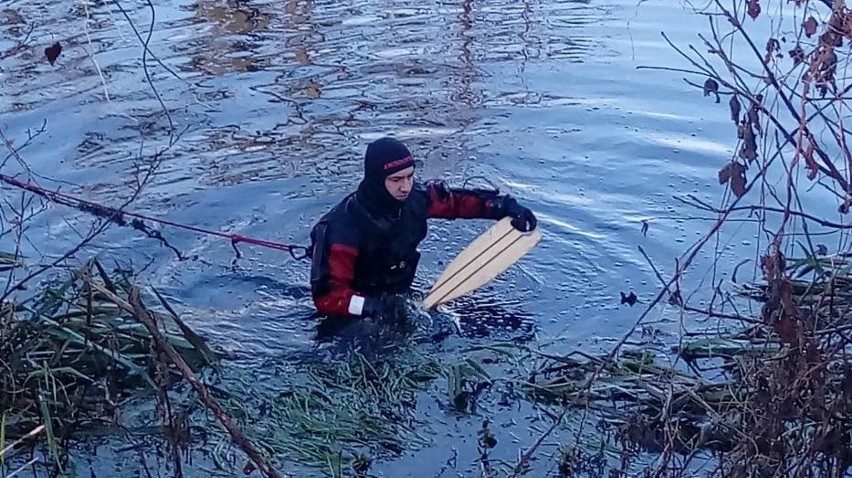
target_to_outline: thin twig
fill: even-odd
[[[219,420],[229,433],[234,441],[246,454],[264,475],[271,478],[277,478],[283,476],[272,467],[254,447],[238,427],[217,403],[210,393],[207,387],[200,381],[192,370],[164,337],[155,324],[150,312],[142,306],[138,288],[134,287],[130,290],[129,301],[124,300],[101,285],[85,278],[88,284],[122,309],[132,314],[148,329],[158,349],[162,351],[176,367],[193,388],[207,407]]]

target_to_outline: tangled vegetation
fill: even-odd
[[[819,262],[820,273],[811,281],[794,281],[788,297],[797,306],[793,315],[786,315],[778,295],[767,286],[743,286],[740,292],[763,302],[762,318],[722,317],[724,332],[717,328],[689,336],[671,354],[650,349],[626,349],[615,359],[592,357],[550,357],[530,375],[526,389],[532,399],[546,403],[573,404],[595,415],[607,446],[618,450],[618,460],[607,462],[611,468],[626,473],[637,473],[636,459],[646,451],[659,456],[656,464],[638,466],[639,470],[673,476],[691,474],[711,460],[714,476],[844,476],[852,465],[852,377],[849,357],[852,284],[848,275],[849,255],[792,261],[786,273],[797,274]],[[590,459],[588,450],[575,449],[577,454],[562,460],[566,470],[580,470]]]

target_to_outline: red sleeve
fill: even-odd
[[[311,271],[311,285],[313,301],[318,312],[324,315],[341,315],[345,316],[360,315],[360,309],[357,314],[350,313],[350,306],[353,296],[359,295],[352,287],[355,272],[356,260],[358,256],[358,241],[353,228],[347,224],[333,223],[327,224],[318,224],[312,232],[314,243]],[[360,301],[356,299],[356,304]]]
[[[432,183],[427,184],[426,188],[429,200],[429,205],[427,212],[427,218],[445,218],[449,219],[464,218],[483,218],[494,219],[496,211],[488,205],[492,196],[462,189],[450,189],[442,183]]]
[[[355,247],[341,244],[331,244],[329,249],[327,266],[329,274],[328,281],[328,291],[324,294],[314,297],[315,306],[320,314],[337,315],[350,315],[349,310],[350,301],[355,292],[350,286],[354,276],[354,268],[358,252]]]

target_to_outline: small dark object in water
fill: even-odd
[[[620,292],[621,298],[621,302],[619,303],[623,304],[627,303],[628,305],[632,307],[637,301],[637,297],[634,292],[631,291],[628,295],[623,292]]]
[[[451,335],[452,335],[452,331],[450,330],[442,330],[430,336],[433,343],[439,343]]]
[[[353,470],[358,477],[367,476],[367,472],[368,473],[373,460],[372,458],[366,455],[357,454],[353,464],[352,465]]]
[[[715,102],[718,103],[720,102],[719,91],[719,85],[717,81],[709,77],[705,82],[703,88],[703,92],[705,97],[711,94],[711,93],[715,95]]]
[[[62,47],[59,42],[56,42],[52,45],[44,49],[45,56],[46,56],[50,64],[53,65],[56,60],[62,51]]]
[[[479,432],[479,442],[482,447],[489,449],[494,448],[497,444],[497,440],[493,433],[489,427],[489,421],[486,419],[483,423],[480,431]]]

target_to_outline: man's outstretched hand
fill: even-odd
[[[511,223],[514,228],[522,232],[528,232],[534,230],[537,226],[537,220],[533,212],[528,208],[520,205],[515,199],[510,196],[506,196],[503,201],[503,208],[505,215],[511,217],[512,219]]]

